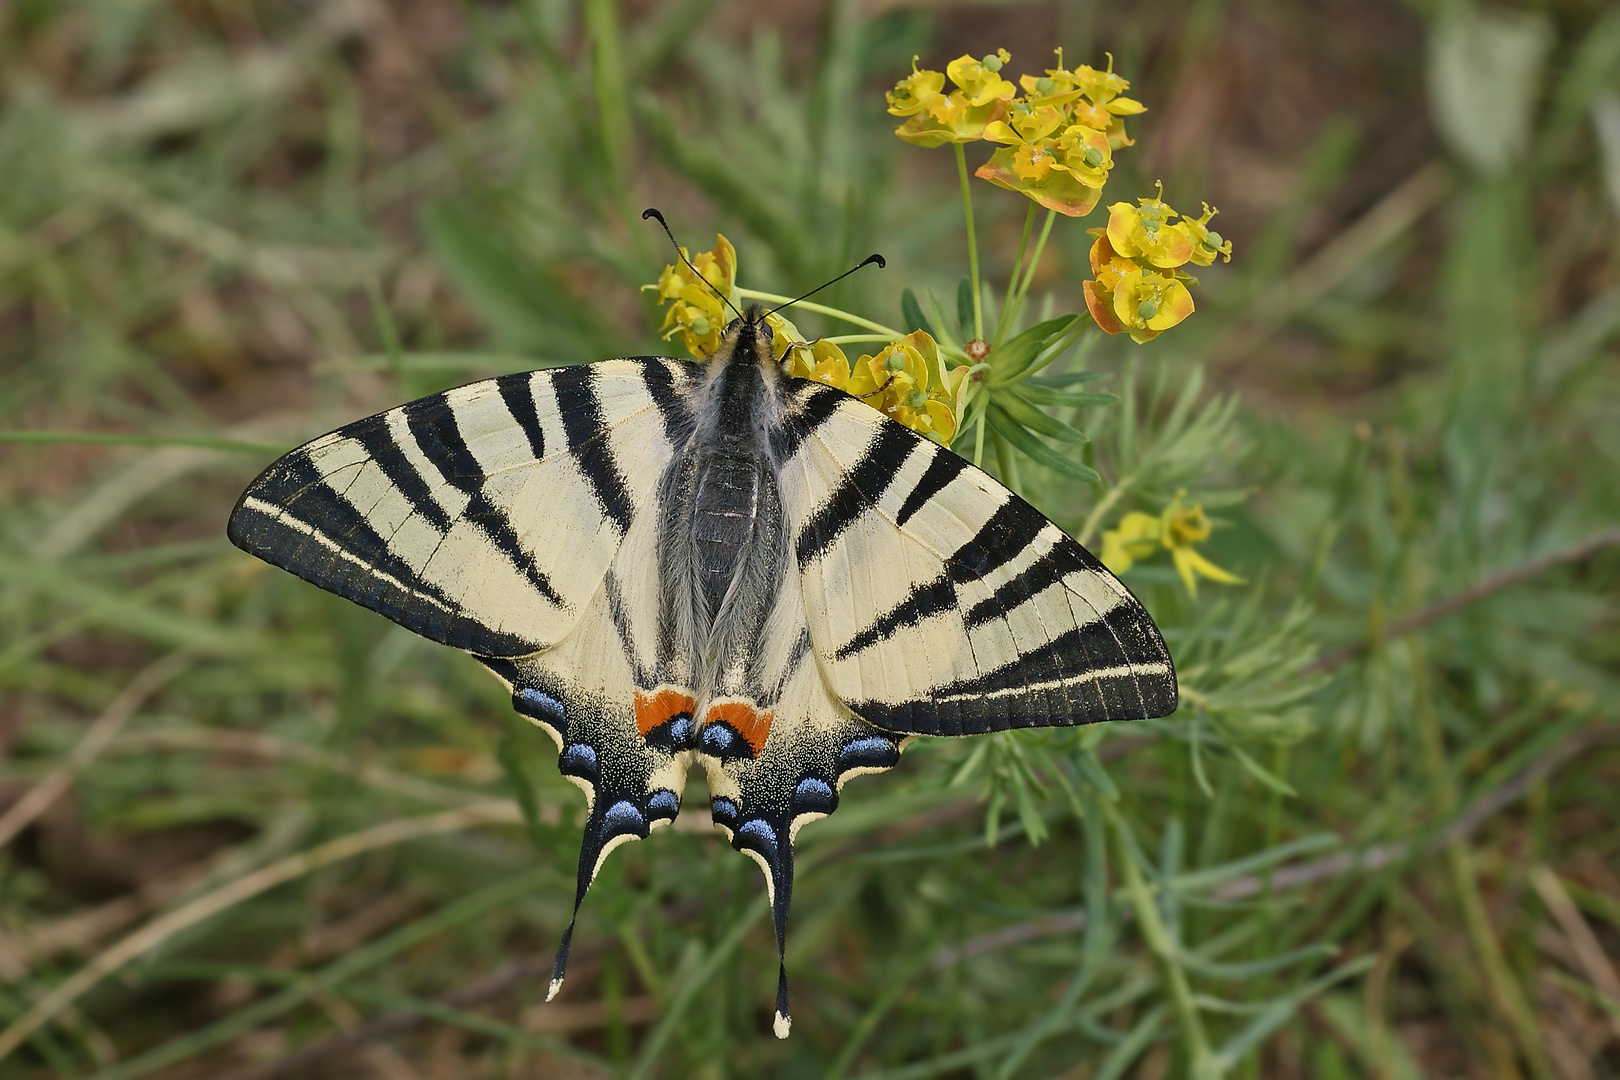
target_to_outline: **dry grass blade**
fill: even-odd
[[[1620,526],[1601,531],[1575,543],[1541,557],[1487,576],[1473,585],[1392,623],[1384,631],[1379,640],[1385,641],[1412,633],[1434,622],[1559,566],[1579,561],[1609,547],[1620,545]],[[1362,641],[1341,647],[1324,654],[1303,670],[1302,675],[1335,670],[1372,647],[1372,642]]]
[[[1533,867],[1529,875],[1530,882],[1549,909],[1592,985],[1613,1001],[1620,1001],[1620,979],[1596,936],[1578,910],[1558,877],[1548,866]],[[1606,1018],[1614,1039],[1620,1039],[1620,1015],[1610,1013]]]
[[[459,809],[387,822],[333,840],[243,876],[168,913],[111,946],[45,996],[0,1035],[0,1061],[16,1050],[21,1043],[108,975],[182,931],[259,894],[321,868],[369,851],[429,836],[455,832],[480,825],[520,823],[518,809],[507,801],[490,801]]]
[[[108,705],[75,746],[66,759],[31,788],[0,817],[0,848],[4,846],[48,808],[69,788],[75,775],[95,760],[112,741],[136,710],[154,693],[195,661],[195,655],[183,649],[168,654],[142,669]]]

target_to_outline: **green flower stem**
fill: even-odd
[[[841,310],[812,302],[802,300],[794,303],[794,307],[833,317],[870,330],[877,334],[884,335],[880,340],[893,340],[905,336],[903,332]],[[746,299],[760,300],[776,304],[785,304],[795,301],[792,297],[740,287],[734,289],[736,295]]]
[[[1009,295],[1006,307],[1008,313],[1006,319],[1007,325],[1012,325],[1020,312],[1056,218],[1058,213],[1049,210],[1034,251],[1024,271],[1022,282],[1013,281],[1017,287],[1016,296]]]
[[[1008,290],[998,318],[995,337],[992,343],[992,352],[1002,341],[1005,331],[1011,324],[1012,304],[1015,288],[1018,282],[1034,220],[1036,204],[1030,201],[1013,270],[1010,276]]]
[[[1136,864],[1126,832],[1127,826],[1110,803],[1104,803],[1105,811],[1114,829],[1120,866],[1127,896],[1145,940],[1158,962],[1184,1040],[1190,1068],[1188,1074],[1194,1080],[1218,1080],[1223,1071],[1212,1050],[1202,1024],[1185,971],[1177,961],[1176,948],[1162,920],[1156,903]]]
[[[982,340],[984,336],[979,262],[969,180],[963,144],[953,143],[962,191],[969,257],[974,316],[974,329],[975,337]]]
[[[1104,494],[1088,515],[1080,531],[1076,536],[1076,541],[1083,546],[1089,546],[1095,537],[1096,531],[1107,514],[1131,486],[1137,477],[1133,472],[1122,478]]]
[[[206,436],[170,436],[123,433],[36,430],[0,430],[0,443],[24,443],[55,444],[62,443],[162,447],[185,447],[257,454],[283,454],[293,447],[287,444],[248,441]]]
[[[882,342],[887,343],[893,340],[893,335],[873,334],[852,334],[827,337],[820,339],[829,343],[840,345],[849,344]]]

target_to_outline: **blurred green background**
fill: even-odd
[[[718,3],[713,0],[10,1],[0,6],[0,969],[5,1077],[1145,1077],[1609,1078],[1620,1074],[1620,532],[1620,261],[1620,10],[1597,0],[1537,0],[1487,7],[1416,0]],[[657,204],[693,250],[725,231],[751,287],[797,292],[876,249],[890,264],[840,284],[828,301],[897,325],[902,288],[951,298],[966,267],[952,160],[895,140],[881,94],[910,67],[1008,47],[1014,72],[1038,71],[1060,44],[1070,65],[1113,58],[1146,105],[1103,204],[1152,190],[1188,212],[1208,199],[1238,257],[1200,274],[1197,315],[1147,347],[1110,337],[1067,365],[1105,371],[1123,402],[1082,414],[1099,488],[1023,463],[1025,494],[1090,545],[1127,510],[1159,511],[1181,489],[1218,519],[1208,555],[1249,582],[1187,595],[1162,557],[1125,575],[1165,629],[1189,694],[1168,721],[913,744],[895,773],[850,785],[838,815],[803,832],[788,961],[795,983],[793,1038],[769,1037],[774,951],[757,868],[722,845],[701,813],[610,858],[583,911],[565,994],[542,1007],[552,951],[570,910],[582,798],[555,774],[553,749],[474,663],[241,555],[222,536],[234,497],[278,449],[406,399],[496,372],[659,350],[648,283],[669,255],[639,210]],[[1033,298],[1074,312],[1098,213],[1054,230]],[[974,193],[990,281],[1010,269],[1026,204],[980,183]]]

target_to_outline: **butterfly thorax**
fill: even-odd
[[[788,561],[784,517],[769,452],[769,428],[780,421],[776,371],[768,327],[757,317],[736,320],[729,326],[692,400],[692,430],[664,475],[665,498],[658,547],[659,576],[664,585],[661,612],[667,646],[660,676],[670,684],[690,687],[698,700],[700,723],[705,701],[735,696],[765,705],[771,694],[757,668],[761,640]]]

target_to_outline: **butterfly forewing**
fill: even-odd
[[[573,627],[598,588],[636,509],[650,497],[673,450],[669,418],[693,383],[692,365],[673,360],[637,359],[506,376],[431,396],[346,426],[288,454],[268,468],[244,493],[229,522],[229,538],[241,548],[438,641],[486,656],[518,656],[548,648]]]

